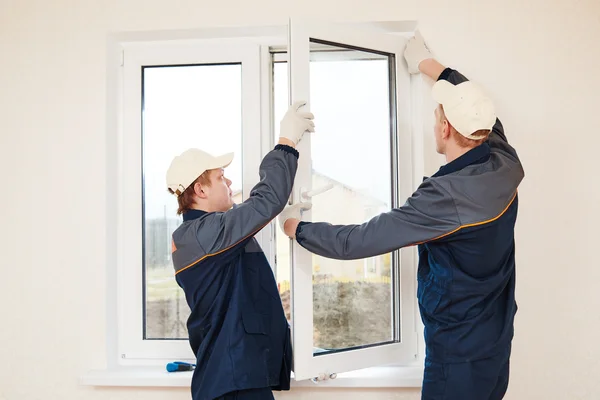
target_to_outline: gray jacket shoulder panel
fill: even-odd
[[[184,222],[173,234],[173,242],[174,246],[173,259],[174,266],[177,273],[194,265],[209,256],[219,254],[233,247],[256,234],[282,211],[290,196],[297,168],[298,154],[296,150],[290,147],[279,145],[264,157],[259,169],[260,182],[251,190],[249,198],[242,203],[225,212],[213,212],[207,213],[196,219]]]
[[[483,163],[468,166],[454,173],[438,177],[430,178],[445,189],[454,201],[461,227],[484,223],[500,216],[512,202],[516,194],[518,187],[524,176],[523,168],[518,160],[511,156],[502,152],[492,151],[489,160]]]
[[[201,226],[204,217],[202,217],[190,221],[186,221],[175,230],[172,235],[173,245],[173,252],[172,257],[175,270],[177,273],[188,268],[202,260],[207,254],[197,239],[197,233]]]

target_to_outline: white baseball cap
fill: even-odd
[[[234,153],[230,153],[217,157],[201,150],[192,148],[175,157],[171,163],[166,175],[166,182],[169,190],[178,196],[182,194],[185,190],[190,185],[201,175],[208,170],[221,168],[225,168],[230,165],[234,157]]]
[[[480,135],[472,136],[473,133],[479,130],[491,130],[495,123],[496,117],[494,106],[492,101],[480,86],[470,81],[466,81],[459,84],[455,85],[445,80],[439,80],[434,85],[432,91],[432,95],[435,101],[442,105],[447,119],[457,132],[470,139],[476,140],[485,137]]]

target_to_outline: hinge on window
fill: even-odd
[[[328,374],[324,373],[320,373],[318,377],[315,377],[311,379],[312,382],[316,384],[317,384],[322,381],[330,380],[331,379],[332,380],[337,378],[337,374],[335,373]]]

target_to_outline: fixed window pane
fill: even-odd
[[[316,131],[311,137],[312,190],[330,186],[328,191],[313,197],[312,220],[343,224],[361,223],[393,207],[396,192],[393,148],[395,129],[392,77],[393,56],[313,42],[311,46],[310,76],[311,110],[315,115]],[[395,256],[391,253],[363,260],[343,261],[312,255],[313,287],[313,342],[315,354],[329,353],[395,341],[394,303],[395,299],[392,271]],[[288,239],[279,231],[277,237],[277,275],[285,308],[289,298],[290,245]],[[288,91],[286,62],[275,62],[274,67],[274,103],[276,123],[282,117],[287,107]]]
[[[175,280],[171,257],[171,233],[183,222],[177,214],[178,204],[176,197],[167,192],[165,177],[172,158],[189,148],[195,147],[216,155],[234,151],[234,162],[226,169],[226,176],[233,181],[232,187],[236,204],[242,201],[242,98],[241,64],[212,64],[204,65],[143,67],[143,174],[144,292],[144,339],[187,339],[186,322],[190,312],[183,292]]]

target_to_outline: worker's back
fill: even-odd
[[[418,295],[422,318],[424,323],[428,359],[444,362],[459,362],[476,360],[492,356],[505,351],[509,348],[513,334],[513,322],[517,307],[515,299],[515,254],[514,231],[518,208],[517,188],[524,176],[523,168],[516,152],[508,143],[501,122],[497,120],[488,141],[470,151],[458,159],[445,165],[429,179],[452,199],[455,217],[460,223],[458,227],[438,238],[419,245]],[[440,78],[456,84],[466,81],[465,77],[456,71],[447,68]]]
[[[418,295],[425,331],[428,358],[442,362],[459,362],[481,359],[503,352],[512,340],[514,315],[517,309],[515,298],[515,249],[513,232],[519,203],[516,197],[507,209],[499,218],[487,223],[464,228],[449,236],[419,246]]]

